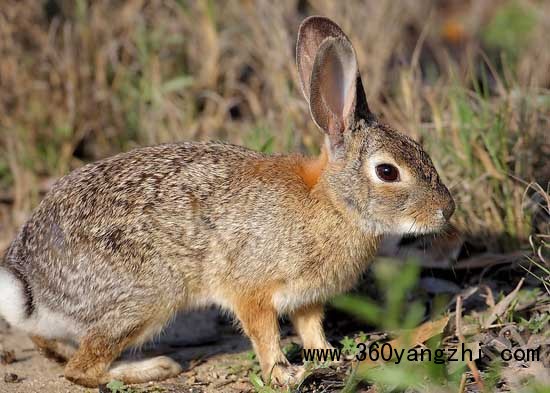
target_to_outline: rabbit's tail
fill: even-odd
[[[42,337],[48,339],[61,339],[78,340],[79,334],[82,330],[82,325],[68,316],[61,312],[52,310],[36,301],[33,295],[32,289],[25,275],[9,265],[0,266],[0,317],[2,317],[12,326],[20,329],[30,334]]]
[[[6,263],[4,256],[0,269],[0,316],[4,318],[11,326],[19,326],[33,314],[34,310],[34,303],[32,293],[26,279],[20,274],[9,269]]]

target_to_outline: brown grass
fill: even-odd
[[[483,238],[486,247],[497,250],[516,248],[526,243],[532,227],[523,196],[527,182],[539,182],[545,190],[549,179],[550,53],[547,49],[550,23],[550,3],[519,1],[474,2],[396,1],[233,1],[79,1],[50,0],[45,2],[6,0],[0,9],[0,207],[1,249],[33,208],[54,179],[83,164],[136,146],[179,140],[222,139],[264,150],[317,152],[321,140],[302,97],[294,65],[294,42],[299,22],[309,14],[326,14],[343,26],[355,44],[371,107],[383,120],[424,141],[458,203],[457,225]],[[511,38],[495,24],[499,14],[511,7],[519,8],[528,27]]]

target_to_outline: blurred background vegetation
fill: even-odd
[[[487,250],[506,251],[523,246],[534,229],[533,218],[542,194],[527,190],[529,182],[537,182],[545,194],[550,177],[550,52],[549,48],[550,2],[519,0],[472,1],[384,0],[369,1],[291,0],[273,1],[227,0],[167,1],[5,0],[0,4],[0,226],[1,250],[56,178],[79,166],[134,147],[172,141],[222,139],[265,151],[298,150],[310,155],[317,152],[322,139],[310,118],[298,84],[294,55],[295,38],[300,21],[311,13],[330,16],[348,32],[355,45],[371,109],[383,120],[424,143],[457,201],[456,225],[479,238]]]

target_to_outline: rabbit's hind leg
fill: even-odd
[[[99,384],[104,383],[108,368],[111,364],[120,354],[126,345],[128,340],[122,336],[117,338],[111,337],[106,333],[101,333],[97,330],[87,334],[80,342],[78,350],[65,366],[64,374],[67,379],[77,384],[88,387],[97,387]]]
[[[164,379],[178,375],[182,370],[178,363],[166,357],[161,357],[140,361],[124,361],[113,363],[125,348],[141,340],[145,329],[141,326],[120,331],[115,337],[108,329],[93,329],[82,339],[78,350],[65,366],[65,377],[69,380],[80,385],[88,387],[96,387],[101,384],[105,384],[112,380],[119,380],[125,383],[139,383]]]
[[[46,339],[40,336],[31,336],[31,339],[36,346],[40,353],[47,358],[55,361],[62,364],[67,362],[72,356],[76,352],[76,348],[68,344],[63,343],[56,340]]]

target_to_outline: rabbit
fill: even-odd
[[[246,335],[250,338],[265,379],[284,386],[299,382],[305,367],[289,364],[280,347],[278,316],[289,316],[305,348],[332,348],[323,331],[323,305],[330,297],[353,288],[375,254],[384,235],[435,233],[445,228],[456,206],[426,152],[410,138],[377,121],[368,106],[352,44],[342,30],[328,18],[316,16],[305,19],[299,29],[297,44],[297,65],[301,86],[313,119],[326,137],[320,157],[258,153],[243,147],[217,142],[200,143],[186,142],[140,148],[79,168],[57,181],[12,242],[0,266],[0,313],[12,326],[25,330],[44,354],[66,362],[64,376],[75,383],[92,388],[115,378],[129,384],[175,377],[183,370],[179,364],[166,356],[131,362],[114,362],[125,348],[140,345],[156,334],[179,311],[214,305],[233,313]]]

